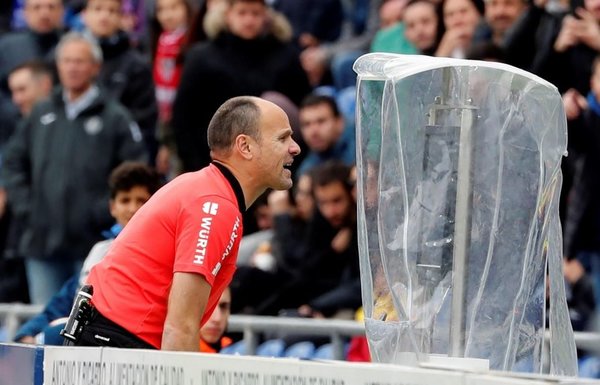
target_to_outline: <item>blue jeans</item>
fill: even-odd
[[[83,261],[79,260],[51,260],[30,258],[26,258],[25,262],[30,298],[32,304],[40,304],[45,305],[55,293],[59,291],[63,285],[65,281],[75,274],[80,272],[82,267]]]

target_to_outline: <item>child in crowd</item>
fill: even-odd
[[[115,225],[103,233],[107,239],[98,243],[92,248],[83,265],[81,273],[70,278],[48,303],[42,312],[23,325],[18,331],[14,339],[16,342],[29,343],[40,343],[62,345],[62,338],[58,334],[64,325],[70,312],[73,300],[80,285],[84,284],[91,268],[103,258],[116,236],[138,210],[160,186],[160,180],[155,170],[145,164],[137,162],[124,162],[112,172],[109,181],[111,194],[109,202],[110,212],[116,221]]]
[[[219,353],[224,348],[230,345],[233,341],[228,337],[224,336],[226,331],[231,310],[231,292],[229,288],[226,288],[223,292],[216,307],[208,321],[200,328],[200,351],[204,353]]]
[[[170,126],[172,106],[180,80],[182,68],[180,57],[182,47],[185,42],[188,29],[191,22],[193,10],[191,4],[185,0],[156,0],[155,18],[152,23],[153,29],[152,53],[153,57],[153,74],[156,90],[156,97],[159,109],[159,133],[161,144],[157,157],[157,169],[161,174],[166,175],[172,170],[171,163],[173,149],[168,145],[172,142]]]

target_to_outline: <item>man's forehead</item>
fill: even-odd
[[[23,81],[24,80],[28,80],[32,77],[32,73],[31,69],[27,68],[21,68],[14,71],[9,74],[8,79],[9,82],[19,80]]]
[[[340,180],[334,180],[330,182],[323,185],[318,185],[314,186],[315,195],[323,195],[335,193],[336,194],[345,192],[344,182]]]
[[[49,5],[62,6],[62,0],[25,0],[25,6],[32,6]]]
[[[268,101],[260,100],[258,104],[260,111],[260,119],[262,123],[266,123],[266,126],[268,126],[275,131],[282,131],[287,130],[291,131],[289,120],[287,114],[278,106]]]

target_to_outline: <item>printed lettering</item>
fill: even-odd
[[[204,263],[204,259],[206,255],[206,251],[212,223],[212,217],[204,217],[202,219],[201,228],[198,233],[198,237],[195,251],[193,263],[201,265]]]

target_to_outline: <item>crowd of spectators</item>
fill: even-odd
[[[211,162],[205,134],[208,122],[219,105],[233,96],[254,95],[273,101],[287,112],[302,153],[293,164],[296,182],[292,191],[267,193],[245,216],[239,271],[231,285],[231,311],[274,315],[283,311],[305,317],[332,317],[355,312],[360,306],[354,182],[356,77],[351,67],[357,57],[371,51],[502,61],[541,76],[557,86],[563,97],[569,125],[569,155],[563,162],[562,210],[566,279],[573,288],[574,325],[581,330],[589,329],[600,297],[600,203],[594,198],[600,190],[600,178],[594,174],[600,143],[597,131],[600,119],[600,0],[319,0],[19,0],[0,4],[0,278],[0,302],[18,301],[45,304],[69,278],[78,273],[87,253],[111,225],[108,176],[123,161],[141,161],[154,168],[165,182],[184,172],[197,170]]]

